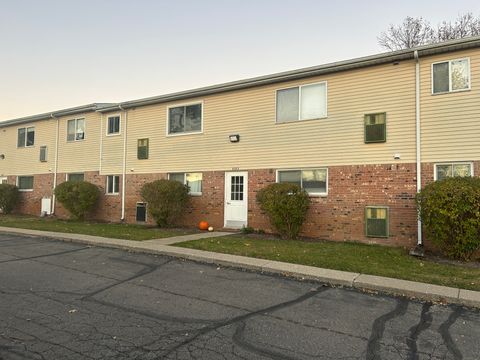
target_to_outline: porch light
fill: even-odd
[[[230,142],[235,143],[240,141],[240,135],[238,134],[233,134],[235,135],[230,135],[229,138]]]

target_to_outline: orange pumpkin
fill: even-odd
[[[204,221],[200,221],[199,225],[199,229],[202,230],[208,230],[209,226],[208,222]]]

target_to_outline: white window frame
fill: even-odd
[[[44,163],[47,162],[48,162],[48,146],[44,145],[43,145],[39,147],[40,151],[39,156],[39,161]],[[42,150],[42,148],[45,148],[45,160],[41,160],[41,155],[40,157]]]
[[[468,57],[463,57],[465,58],[461,58],[449,60],[438,61],[431,64],[431,93],[432,95],[436,95],[452,93],[467,91],[471,91],[471,67],[470,58]],[[452,72],[451,70],[452,62],[458,61],[462,61],[463,60],[467,60],[468,66],[468,88],[464,89],[460,89],[454,90],[452,88],[452,82],[451,80]],[[449,89],[448,91],[438,92],[434,92],[434,73],[433,69],[434,65],[438,64],[442,64],[440,63],[447,63],[449,64],[448,69],[449,67]]]
[[[82,117],[84,118],[76,118],[67,120],[66,125],[66,141],[69,143],[84,141],[86,138],[86,134],[87,130],[86,127],[87,123],[86,118]],[[79,120],[83,120],[84,122],[84,134],[83,139],[79,139],[79,140],[76,139],[77,129],[77,123]],[[73,140],[68,140],[68,123],[71,121],[75,121],[75,131],[74,135],[75,135]]]
[[[138,214],[136,214],[137,206],[140,204],[144,204],[145,206],[145,221],[138,221],[136,217],[136,216],[135,217],[135,222],[138,223],[148,223],[148,204],[147,202],[143,202],[139,201],[141,202],[136,202],[135,210],[135,214],[136,215]]]
[[[177,174],[183,174],[184,179],[183,182],[184,185],[187,185],[187,174],[194,173],[198,173],[202,174],[202,192],[191,192],[189,188],[189,195],[196,196],[201,196],[203,193],[203,172],[197,171],[193,171],[185,172],[179,171],[177,172],[171,172],[167,174],[167,177],[169,181],[170,179],[170,175]]]
[[[33,191],[33,187],[31,189],[20,189],[19,186],[19,178],[22,177],[32,177],[33,179],[33,185],[34,187],[34,184],[35,180],[33,175],[21,175],[16,177],[16,185],[18,189],[18,191],[23,192],[31,192]]]
[[[8,184],[8,177],[2,176],[0,178],[0,184]]]
[[[17,139],[16,137],[17,147],[18,149],[27,148],[31,148],[35,146],[35,132],[36,134],[35,126],[27,126],[25,127],[21,127],[17,128]],[[18,131],[21,129],[25,129],[25,135],[24,146],[19,147],[18,144]],[[34,130],[34,143],[31,145],[27,145],[28,131],[28,129],[32,129],[33,128]]]
[[[113,136],[117,136],[121,135],[122,131],[122,118],[121,114],[110,114],[112,115],[108,115],[106,119],[106,136],[110,137]],[[111,133],[109,133],[109,126],[110,118],[114,118],[115,117],[119,117],[119,132]]]
[[[107,175],[106,180],[105,194],[111,196],[119,195],[120,193],[120,175]],[[109,193],[108,190],[108,184],[110,176],[113,180],[113,192]],[[118,182],[118,187],[119,188],[115,189],[115,177],[118,177],[119,181]]]
[[[434,170],[434,181],[437,181],[437,166],[446,165],[469,165],[470,167],[471,173],[471,177],[475,176],[474,175],[474,169],[473,162],[471,161],[452,161],[450,162],[444,162],[436,163],[435,162],[433,172]]]
[[[314,197],[324,197],[328,196],[329,184],[329,172],[328,167],[311,167],[307,168],[287,168],[277,169],[276,172],[276,183],[279,183],[279,172],[290,171],[298,171],[303,172],[301,171],[318,170],[326,170],[326,191],[322,193],[309,193],[307,192],[309,196]],[[301,179],[301,187],[303,190],[302,180],[302,176]]]
[[[275,90],[275,123],[278,124],[293,123],[301,121],[308,121],[324,119],[328,118],[328,81],[321,81],[319,82],[309,83],[281,88]],[[306,87],[316,85],[320,85],[325,84],[325,116],[312,118],[306,118],[304,119],[300,118],[301,114],[301,99],[302,87]],[[281,121],[279,122],[277,119],[277,106],[278,92],[284,90],[292,89],[294,88],[299,88],[299,93],[298,118],[297,120]]]
[[[166,107],[166,136],[169,137],[183,136],[203,134],[204,130],[204,101],[202,100],[203,101],[199,101],[184,103],[173,104]],[[191,106],[192,105],[198,105],[200,104],[201,106],[201,127],[200,131],[195,131],[179,133],[172,133],[172,134],[169,132],[170,128],[169,111],[171,108]]]

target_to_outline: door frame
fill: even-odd
[[[245,226],[248,226],[248,204],[249,206],[248,199],[248,171],[226,171],[224,179],[224,228],[227,224],[227,209],[228,201],[230,201],[229,197],[230,193],[231,181],[227,180],[229,176],[236,176],[231,174],[244,175],[244,195],[245,209],[244,214],[245,222]],[[227,190],[227,184],[230,184],[229,188]],[[233,220],[232,218],[228,220]]]

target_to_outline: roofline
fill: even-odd
[[[0,128],[8,126],[17,125],[41,120],[93,111],[102,112],[109,112],[121,109],[125,109],[174,101],[255,87],[327,74],[405,60],[412,60],[416,51],[420,57],[480,47],[480,36],[474,36],[440,43],[425,45],[409,49],[395,51],[326,64],[318,66],[304,68],[262,76],[235,81],[152,97],[118,103],[96,103],[20,118],[0,122]]]
[[[79,114],[81,113],[98,111],[104,107],[110,107],[114,104],[110,103],[93,103],[91,104],[85,105],[64,109],[51,112],[34,115],[0,122],[0,128],[8,126],[18,125],[49,119],[53,119],[58,117]]]
[[[189,90],[158,96],[123,102],[110,107],[103,108],[97,111],[106,112],[116,110],[120,106],[124,109],[173,101],[231,91],[250,88],[259,86],[300,79],[331,73],[366,67],[399,61],[414,59],[414,54],[416,50],[419,57],[432,55],[480,47],[480,36],[476,36],[445,42],[420,46],[414,48],[379,54],[326,64],[318,66],[304,68],[257,77]]]

